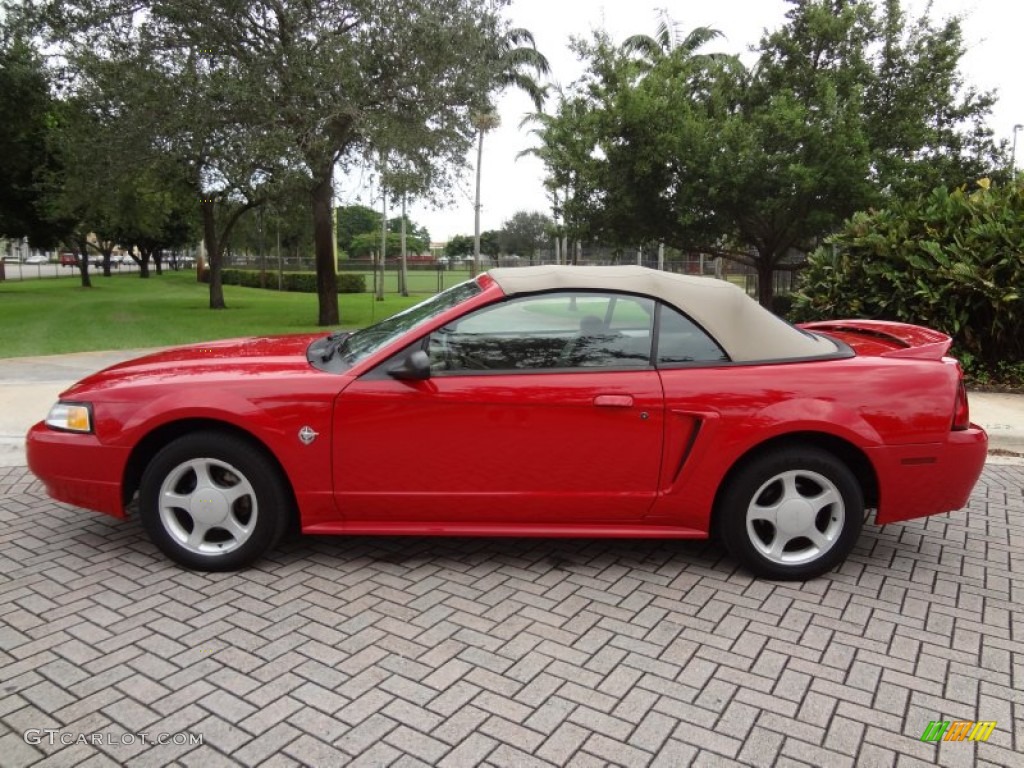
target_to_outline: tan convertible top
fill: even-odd
[[[488,272],[505,294],[510,295],[557,290],[596,290],[619,291],[653,296],[677,308],[690,317],[715,338],[733,361],[741,362],[812,358],[834,354],[839,348],[826,338],[801,332],[763,308],[730,282],[711,278],[681,275],[635,266],[545,266],[493,269]]]

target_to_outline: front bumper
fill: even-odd
[[[988,438],[983,427],[973,424],[967,430],[950,431],[946,441],[942,443],[877,447],[866,450],[877,472],[879,484],[879,499],[876,523],[883,524],[957,510],[966,506],[971,493],[983,469],[987,454]]]
[[[26,453],[29,468],[43,483],[49,495],[59,501],[105,513],[117,517],[125,517],[125,511],[121,492],[123,472],[129,453],[129,449],[102,444],[94,434],[83,434],[53,430],[40,421],[30,429],[26,437]]]

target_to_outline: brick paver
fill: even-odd
[[[25,468],[0,468],[0,765],[370,765],[517,766],[544,765],[1024,765],[1024,622],[1018,607],[1024,597],[1024,467],[988,466],[966,511],[882,528],[868,524],[850,561],[834,574],[802,585],[754,581],[715,545],[703,542],[399,538],[296,538],[253,569],[234,574],[200,574],[179,570],[156,552],[134,521],[121,522],[51,502]],[[929,720],[998,720],[989,743],[922,743],[919,738]],[[140,734],[198,734],[203,743],[142,744]]]

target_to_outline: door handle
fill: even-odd
[[[629,395],[599,395],[594,398],[594,405],[600,407],[631,407],[633,404],[633,397]]]

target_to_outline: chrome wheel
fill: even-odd
[[[211,458],[196,458],[180,464],[168,473],[159,489],[159,514],[161,523],[173,539],[187,551],[202,555],[213,555],[231,552],[244,544],[252,536],[258,517],[258,504],[255,490],[250,482],[233,465]]]
[[[771,562],[782,565],[799,565],[818,559],[833,547],[843,530],[846,512],[842,496],[836,485],[824,475],[808,470],[789,470],[772,477],[757,490],[747,509],[746,518],[747,533],[755,549]]]

